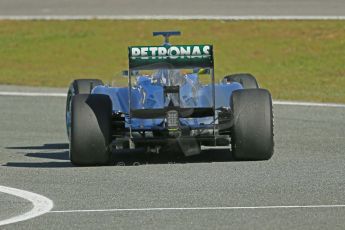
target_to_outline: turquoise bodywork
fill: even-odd
[[[167,100],[164,96],[163,88],[164,84],[157,81],[153,81],[152,77],[146,76],[137,77],[136,85],[131,88],[131,109],[157,109],[167,107]],[[180,86],[180,107],[189,108],[212,107],[213,103],[212,98],[212,84],[203,85],[199,83],[199,78],[197,74],[188,74],[179,78],[182,80],[178,85]],[[113,112],[120,113],[129,114],[129,87],[96,86],[91,93],[94,94],[104,94],[109,96],[112,101]],[[223,82],[215,85],[215,108],[219,109],[223,107],[230,107],[230,98],[233,91],[243,89],[241,84],[235,82],[231,83]],[[135,118],[131,119],[131,129],[150,129],[158,126],[162,126],[164,119],[140,119]],[[203,125],[211,124],[213,121],[213,117],[205,117],[203,118],[180,118],[180,124],[182,125],[196,127]],[[128,128],[129,119],[126,115],[126,125]],[[169,98],[168,100],[176,101],[176,98]]]

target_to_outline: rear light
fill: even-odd
[[[177,129],[179,126],[179,116],[178,111],[174,110],[171,110],[167,112],[166,117],[167,122],[166,123],[168,129]]]

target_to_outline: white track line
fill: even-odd
[[[276,105],[284,105],[301,106],[305,106],[322,107],[330,107],[341,108],[345,108],[345,104],[327,103],[319,103],[305,102],[287,101],[273,101],[273,104]]]
[[[105,209],[83,210],[66,210],[54,211],[50,211],[50,213],[73,213],[94,212],[120,212],[141,211],[160,211],[189,210],[230,210],[259,209],[291,209],[312,208],[345,208],[345,205],[292,205],[290,206],[254,206],[232,207],[194,207],[172,208],[148,208],[116,209]]]
[[[67,93],[53,93],[35,92],[0,92],[0,96],[17,96],[34,97],[66,97],[67,95]]]
[[[252,16],[221,16],[199,15],[184,16],[182,15],[139,15],[135,16],[127,15],[81,15],[77,16],[69,15],[17,15],[9,16],[1,15],[0,20],[92,20],[96,19],[105,20],[164,20],[345,20],[345,15],[339,16],[317,16],[319,15],[311,16],[297,16],[293,15],[281,16],[266,16],[262,15]]]
[[[23,214],[7,219],[3,220],[0,220],[0,226],[1,226],[26,220],[31,219],[49,212],[53,207],[53,201],[48,198],[38,194],[31,192],[14,188],[3,186],[0,185],[0,192],[19,197],[31,202],[33,204],[33,208],[29,211]]]
[[[52,93],[46,92],[48,93],[40,92],[1,92],[0,90],[0,96],[15,96],[34,97],[66,97],[68,93]],[[301,106],[324,107],[345,108],[345,104],[325,103],[320,103],[304,102],[284,101],[273,101],[274,106],[275,105],[282,105]]]

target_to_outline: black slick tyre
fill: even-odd
[[[74,94],[89,94],[94,87],[99,85],[103,85],[103,83],[101,80],[97,79],[75,79],[71,84],[74,90]]]
[[[233,114],[233,124],[231,128],[231,144],[233,156],[239,160],[267,160],[271,158],[274,150],[273,129],[273,123],[272,100],[269,91],[264,89],[245,89],[234,91],[231,97],[230,104]]]
[[[105,165],[109,163],[111,154],[109,146],[111,143],[111,137],[112,135],[111,128],[112,102],[108,95],[92,94],[77,94],[72,99],[72,106],[70,145],[70,160],[75,165],[87,165],[91,166],[96,165]]]
[[[70,140],[70,136],[71,116],[71,107],[72,97],[79,94],[90,94],[92,89],[96,86],[100,85],[104,85],[102,81],[98,79],[77,79],[72,82],[69,87],[67,95],[66,106],[66,111],[65,115],[66,123],[66,128],[68,137]]]
[[[237,73],[239,74],[235,74],[229,75],[224,77],[224,81],[229,82],[236,82],[241,84],[242,85],[244,89],[254,89],[259,88],[256,78],[251,74],[247,73]]]

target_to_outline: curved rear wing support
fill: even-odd
[[[163,45],[170,45],[169,41],[169,37],[172,36],[180,36],[181,34],[181,32],[179,31],[162,31],[160,32],[153,32],[153,36],[162,36],[164,37],[164,41]]]

